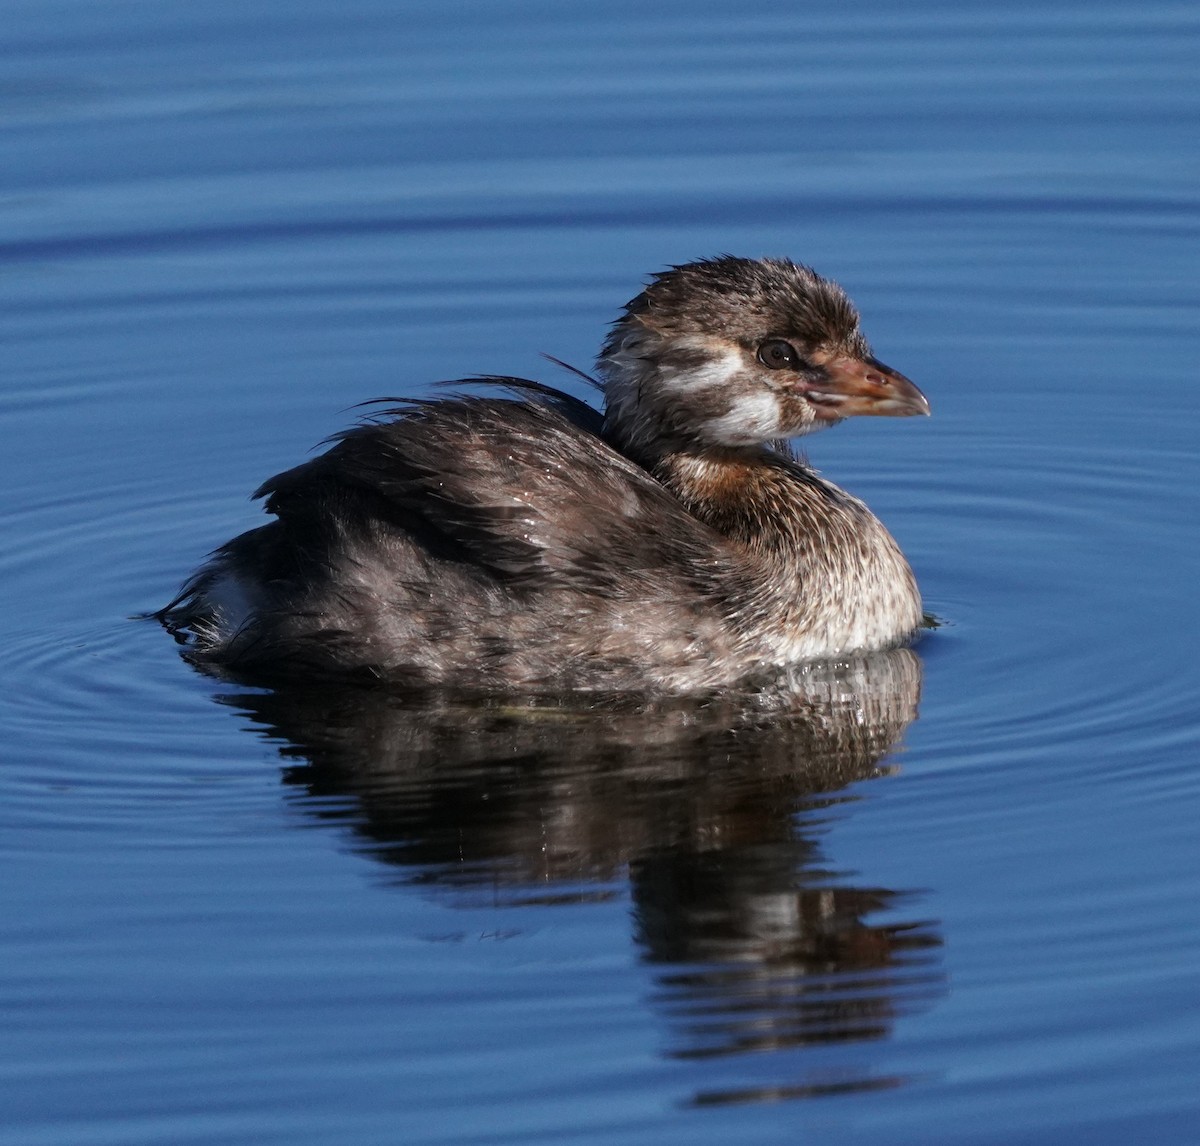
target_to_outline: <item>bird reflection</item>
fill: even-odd
[[[655,1004],[669,1020],[671,1056],[698,1059],[885,1037],[898,1017],[941,993],[940,935],[935,923],[906,918],[913,894],[859,885],[826,868],[817,839],[831,805],[853,799],[846,786],[888,772],[884,759],[916,716],[921,680],[920,658],[906,648],[806,668],[753,693],[697,700],[645,703],[573,698],[516,700],[402,697],[368,689],[296,689],[222,697],[283,743],[286,781],[300,790],[307,813],[347,823],[358,846],[405,879],[452,897],[513,904],[569,902],[620,895],[626,880],[633,900],[635,935],[646,961],[656,967]],[[893,1085],[898,1079],[842,1078],[698,1094],[696,1102],[750,1101]]]

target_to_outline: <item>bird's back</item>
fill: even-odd
[[[540,390],[510,397],[460,397],[413,403],[344,433],[327,453],[267,481],[257,492],[277,519],[224,545],[162,615],[175,630],[192,634],[195,661],[277,676],[364,674],[410,684],[492,688],[625,688],[650,682],[672,689],[700,687],[723,662],[740,665],[739,639],[728,621],[741,605],[730,593],[742,580],[742,558],[721,535],[695,518],[651,476],[602,441],[598,415],[572,398]]]

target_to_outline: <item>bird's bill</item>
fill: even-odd
[[[918,387],[906,377],[873,358],[840,357],[831,359],[820,366],[826,378],[804,387],[806,397],[817,410],[819,418],[839,419],[857,415],[874,416],[928,416],[931,412],[930,404]]]

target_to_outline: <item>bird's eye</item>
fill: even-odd
[[[799,355],[791,344],[781,339],[770,339],[761,344],[757,353],[758,362],[771,369],[790,369],[795,370],[801,367],[802,361]]]

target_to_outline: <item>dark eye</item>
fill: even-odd
[[[759,362],[771,369],[790,369],[795,370],[801,367],[802,361],[799,355],[790,343],[781,339],[769,339],[759,346],[757,355]]]

